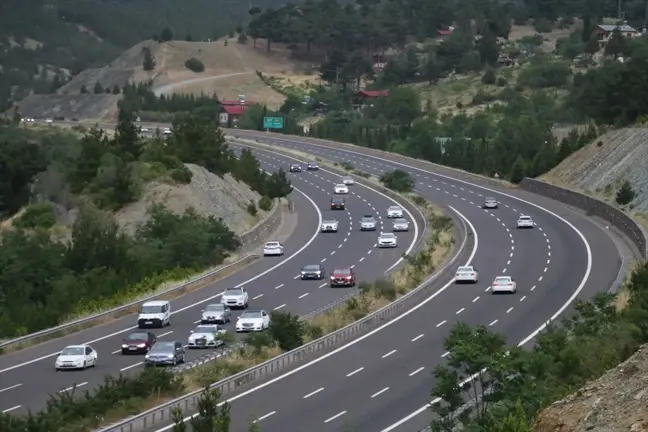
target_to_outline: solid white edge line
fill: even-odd
[[[312,244],[319,234],[319,230],[322,222],[322,213],[314,201],[308,195],[298,188],[294,187],[292,188],[304,196],[313,206],[317,213],[319,220],[314,234],[300,249],[272,267],[234,287],[237,288],[241,287],[256,280],[282,266],[299,254],[311,244]],[[5,368],[0,370],[0,374],[9,371],[34,363],[56,356],[60,353],[56,352]],[[222,292],[194,303],[172,312],[171,316],[192,308],[221,296]],[[120,334],[137,328],[137,326],[132,326],[84,343],[82,344],[92,344],[115,336]]]
[[[226,403],[230,403],[273,384],[322,361],[366,339],[387,327],[401,320],[422,307],[442,293],[456,281],[452,278],[449,282],[420,303],[405,312],[401,315],[360,337],[330,352],[307,363],[244,392],[218,404],[219,407]],[[469,226],[474,236],[474,247],[465,265],[470,265],[478,249],[478,235],[472,223],[461,213],[452,206],[447,206],[459,215]],[[168,431],[174,427],[173,424],[154,431],[158,432]],[[186,422],[191,420],[193,415],[182,419]]]
[[[417,223],[411,212],[407,208],[403,208],[414,224],[414,236],[412,242],[409,247],[403,254],[408,256],[415,246],[419,235],[419,228]],[[279,156],[297,161],[301,163],[305,163],[301,159],[292,156],[288,156],[278,152],[260,147],[256,147],[252,144],[245,144],[235,143],[240,146],[245,146],[258,149],[265,152],[274,154]],[[369,186],[359,183],[354,183],[357,185],[370,190],[373,192],[382,196],[400,207],[403,207],[396,200],[381,192]],[[385,274],[389,272],[401,263],[405,259],[402,255],[391,267],[385,270]],[[338,177],[339,175],[320,166],[320,170],[326,172],[331,175]]]

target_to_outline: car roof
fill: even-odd
[[[473,269],[473,266],[459,266],[459,269]]]
[[[512,279],[511,276],[499,276],[495,277],[496,281],[498,279]]]
[[[334,218],[330,218],[332,219],[325,219],[322,221],[323,223],[330,222],[336,222],[338,221]]]
[[[243,312],[242,315],[254,313],[260,313],[263,311],[259,310],[247,310]]]
[[[395,234],[390,232],[385,232],[381,233],[381,236],[395,236]]]
[[[321,265],[319,264],[308,264],[304,266],[304,268],[309,267],[321,267]]]
[[[402,218],[399,218],[395,220],[394,223],[398,223],[409,222],[406,219]]]
[[[527,215],[520,215],[520,217],[518,218],[523,219],[531,219],[531,217]]]
[[[159,301],[152,301],[146,302],[141,306],[160,306],[168,304],[170,302],[162,300],[157,300]]]
[[[348,272],[352,271],[352,268],[348,267],[340,267],[342,268],[337,268],[332,271],[334,272]]]
[[[274,244],[280,244],[280,242],[278,241],[269,241],[265,243],[267,244],[265,245]]]
[[[389,209],[401,209],[401,207],[397,205],[392,205],[394,206],[390,206]]]
[[[493,197],[487,197],[483,200],[488,201],[494,200],[493,201],[496,199]]]
[[[83,348],[88,347],[90,346],[86,344],[82,344],[80,345],[69,345],[64,348],[64,349],[71,348]]]

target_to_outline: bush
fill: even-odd
[[[182,165],[183,166],[171,170],[170,175],[172,179],[178,183],[184,184],[188,184],[191,182],[193,174],[186,166]]]
[[[186,68],[190,69],[194,72],[199,73],[203,72],[205,70],[205,66],[204,65],[199,59],[193,57],[187,60],[186,60],[184,64]]]
[[[299,347],[304,344],[305,329],[304,324],[300,319],[298,315],[294,315],[288,312],[272,311],[270,324],[268,329],[268,333],[282,351],[286,352]]]
[[[549,20],[542,18],[541,19],[535,20],[534,23],[534,29],[539,33],[550,33],[553,29],[553,25]]]
[[[267,197],[268,196],[263,196],[259,201],[258,207],[262,210],[265,211],[270,211],[272,208],[273,203],[271,198]]]
[[[631,203],[635,198],[636,194],[630,183],[626,179],[622,184],[617,193],[615,197],[616,202],[620,205],[626,205]]]
[[[351,171],[354,169],[353,165],[349,162],[345,161],[340,164],[346,171]]]
[[[504,87],[507,85],[507,81],[506,78],[502,77],[498,77],[496,83],[497,86],[500,87]]]
[[[394,301],[397,296],[397,290],[394,282],[388,279],[382,278],[375,281],[373,286],[373,290],[376,296],[384,298],[390,301]]]
[[[48,229],[55,225],[56,221],[56,217],[54,213],[52,205],[48,203],[43,203],[39,204],[33,204],[26,207],[22,215],[13,221],[13,226],[20,228],[36,228],[38,227]]]
[[[364,178],[369,178],[371,175],[369,173],[365,172],[355,169],[352,171],[353,173],[354,174]]]
[[[414,191],[415,182],[411,175],[405,171],[399,170],[395,170],[384,174],[380,177],[380,181],[388,188],[393,190],[397,192],[406,193]]]
[[[488,68],[482,76],[481,79],[482,84],[491,85],[496,83],[496,76],[494,71],[490,68]]]
[[[255,216],[257,215],[257,208],[254,202],[250,202],[247,207],[247,211],[250,215]]]
[[[566,85],[571,74],[571,70],[568,64],[564,62],[541,59],[533,62],[526,68],[521,71],[517,79],[518,84],[529,87],[535,88],[562,87]]]

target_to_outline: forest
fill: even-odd
[[[122,110],[114,138],[95,128],[80,134],[22,129],[12,125],[0,126],[0,214],[4,219],[20,210],[25,210],[12,221],[13,228],[3,231],[0,243],[0,337],[18,336],[55,325],[68,316],[109,304],[123,297],[153,289],[165,280],[183,278],[192,273],[220,263],[241,244],[235,234],[218,218],[200,216],[190,209],[181,215],[172,214],[162,206],[150,206],[148,220],[132,235],[125,234],[111,215],[113,211],[139,199],[142,186],[149,180],[183,183],[191,182],[191,173],[183,163],[195,163],[218,175],[230,173],[264,196],[266,200],[285,196],[293,190],[284,172],[265,174],[251,152],[244,152],[238,160],[227,145],[220,130],[210,121],[194,117],[176,120],[173,134],[166,142],[161,138],[141,139],[130,114]],[[79,211],[67,238],[61,238],[55,225],[59,216],[74,209]]]

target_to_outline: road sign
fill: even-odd
[[[264,127],[263,125],[264,129],[282,129],[284,125],[284,121],[283,117],[264,117],[264,123],[263,121]]]

